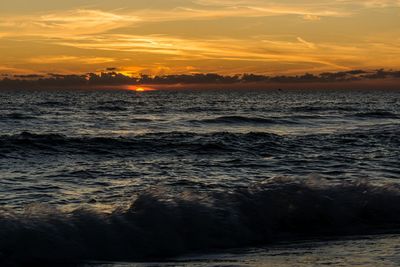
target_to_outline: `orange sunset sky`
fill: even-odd
[[[43,0],[15,0],[0,2],[0,74],[55,73],[73,73],[98,72],[110,67],[117,68],[122,74],[135,75],[139,73],[158,74],[213,72],[224,74],[246,73],[277,74],[319,73],[325,71],[341,71],[353,69],[400,68],[400,0],[285,0],[279,1],[257,0],[156,0],[148,1],[126,0],[71,0],[65,1]]]

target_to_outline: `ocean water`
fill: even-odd
[[[288,90],[156,91],[140,92],[115,90],[89,91],[0,91],[0,266],[40,263],[127,262],[124,266],[144,266],[136,263],[174,258],[172,265],[193,266],[270,266],[271,262],[284,267],[283,262],[302,264],[309,254],[319,256],[323,250],[325,263],[335,264],[339,257],[329,249],[352,246],[369,252],[371,266],[392,262],[400,264],[396,255],[400,222],[400,91],[385,90]],[[377,242],[364,242],[365,238],[352,242],[344,239],[354,235],[375,236],[366,238]],[[233,248],[244,250],[226,260],[225,251]],[[177,257],[194,253],[200,255],[181,263]],[[311,240],[314,249],[310,252],[300,240]],[[274,250],[269,248],[283,242],[297,246],[278,245]],[[347,265],[358,266],[359,262],[349,260]],[[282,252],[278,258],[270,253],[277,250]],[[327,238],[340,240],[318,243]],[[393,253],[387,256],[388,246]],[[247,264],[250,258],[257,260]]]

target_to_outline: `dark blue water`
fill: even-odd
[[[279,90],[257,91],[152,91],[140,93],[129,91],[53,92],[35,91],[0,92],[0,255],[0,262],[55,260],[109,259],[114,260],[155,257],[180,254],[192,251],[262,244],[295,238],[355,233],[397,228],[400,224],[400,149],[400,91],[369,90],[359,91],[285,91]],[[25,250],[19,249],[23,242]]]

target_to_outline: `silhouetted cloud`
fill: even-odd
[[[144,74],[137,76],[128,76],[113,70],[118,68],[107,68],[107,72],[80,74],[65,74],[49,73],[45,76],[39,74],[21,75],[14,75],[12,79],[8,77],[3,78],[0,82],[0,88],[39,87],[66,87],[70,86],[91,87],[113,85],[141,85],[145,84],[158,85],[174,85],[179,84],[183,85],[194,84],[297,84],[314,83],[333,83],[378,80],[394,80],[400,84],[400,71],[379,69],[374,71],[354,70],[339,72],[327,72],[319,74],[306,73],[302,75],[289,76],[285,75],[272,76],[253,74],[249,73],[233,75],[222,75],[215,73],[178,74],[174,75],[158,75],[152,76]]]
[[[393,76],[394,73],[391,71],[385,71],[384,69],[381,69],[377,70],[373,73],[371,73],[363,75],[364,78],[373,79],[384,79],[388,77]]]
[[[30,79],[44,78],[45,76],[37,74],[28,74],[26,75],[14,75],[15,78]]]

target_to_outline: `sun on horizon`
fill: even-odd
[[[154,91],[155,89],[151,87],[145,86],[130,85],[125,88],[128,90],[137,92],[141,92]]]

